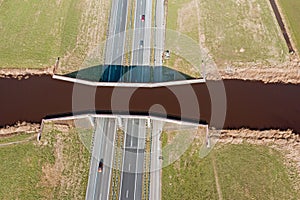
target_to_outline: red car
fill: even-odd
[[[141,21],[143,21],[144,23],[145,19],[145,15],[142,15],[141,17]]]

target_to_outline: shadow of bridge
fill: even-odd
[[[196,79],[193,77],[188,75],[170,68],[163,66],[134,66],[112,65],[98,65],[86,68],[70,73],[63,75],[71,78],[75,78],[89,81],[98,82],[115,82],[136,83],[153,83],[175,81],[187,80]]]

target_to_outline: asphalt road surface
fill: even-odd
[[[150,177],[150,198],[148,199],[152,200],[161,199],[161,190],[160,192],[161,186],[161,175],[162,161],[160,158],[161,154],[162,155],[160,138],[162,129],[163,127],[163,122],[155,120],[153,120],[152,123],[152,130],[151,128],[152,133],[151,156]]]
[[[119,193],[120,199],[126,199],[133,200],[142,198],[143,183],[144,161],[146,126],[146,120],[142,119],[127,119],[125,127],[125,138],[124,142],[121,180],[121,184]],[[110,190],[111,174],[111,169],[113,157],[113,145],[116,133],[116,120],[99,118],[96,123],[96,129],[95,131],[92,156],[90,168],[90,175],[86,195],[86,199],[108,199]],[[106,67],[102,72],[108,75],[108,81],[120,81],[115,77],[120,77],[115,66],[123,65],[123,59],[125,48],[126,28],[128,9],[128,0],[113,0],[111,10],[109,30],[109,36],[106,43],[105,63]],[[135,4],[134,23],[134,28],[132,45],[131,66],[150,66],[151,44],[151,31],[152,7],[152,0],[136,0]],[[149,68],[145,67],[137,67],[129,71],[129,82],[149,82]],[[104,162],[103,171],[97,173],[99,162],[102,158]],[[156,32],[158,45],[162,46],[161,32]],[[160,187],[155,187],[152,191],[157,192]],[[160,13],[164,10],[155,8]],[[161,180],[155,177],[156,182]],[[142,15],[146,17],[142,21]],[[120,79],[123,81],[125,76]],[[156,3],[164,3],[162,1]],[[157,145],[156,141],[154,145]]]
[[[136,0],[135,11],[135,16],[134,31],[133,36],[132,53],[131,58],[132,56],[131,65],[134,66],[141,66],[145,65],[150,66],[150,53],[151,31],[151,26],[152,0]],[[139,67],[130,71],[131,73],[130,78],[131,76],[131,82],[149,82],[148,80],[144,80],[150,78],[149,74],[143,75],[149,71],[145,68]],[[144,21],[141,19],[144,14],[145,19]]]
[[[86,199],[99,199],[104,200],[108,199],[109,195],[110,184],[111,178],[111,168],[112,164],[114,140],[116,131],[116,119],[96,118],[96,126],[94,136],[94,143],[92,152],[92,156],[91,160],[88,184],[86,194]],[[98,172],[99,161],[103,158],[103,168],[102,172]]]
[[[137,200],[142,198],[143,180],[144,151],[145,147],[146,122],[145,119],[128,119],[127,124],[125,139],[125,143],[123,155],[123,162],[121,180],[120,195],[120,199],[125,199],[132,200],[137,199]]]
[[[164,39],[165,33],[165,27],[164,8],[164,0],[156,0],[155,11],[155,22],[154,41],[154,66],[158,67],[158,70],[154,70],[154,82],[157,82],[162,81],[162,68],[163,62],[162,57],[164,49],[164,45],[165,37]]]
[[[105,59],[105,65],[110,66],[118,65],[122,65],[123,63],[123,59],[125,43],[125,33],[127,20],[128,2],[127,0],[113,0],[111,10],[111,12],[109,30],[109,35],[106,42]],[[108,70],[108,81],[112,81],[109,79],[114,79],[115,71],[113,67],[107,67],[107,68],[103,70]],[[116,81],[118,80],[113,80]]]

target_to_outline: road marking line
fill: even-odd
[[[125,149],[126,145],[127,133],[128,123],[128,119],[126,119],[125,124],[125,130],[126,130],[124,134],[124,141],[123,145],[124,149],[123,147],[122,158],[122,162],[121,173],[122,171],[120,181],[121,182],[120,185],[119,199],[121,199],[122,195],[121,197],[122,193],[122,186],[123,178],[124,166],[125,152],[126,154],[125,150],[126,151]]]
[[[114,122],[113,126],[114,124],[113,138],[112,147],[113,149],[114,145],[116,135],[117,129],[116,119],[113,120]],[[111,176],[112,168],[110,167],[108,167],[108,171],[109,169],[108,174],[109,172],[108,178],[109,176],[108,181],[108,185],[110,185],[111,180]],[[113,152],[114,152],[112,148],[111,154],[112,155],[110,155],[112,159],[113,156]],[[113,159],[110,160],[110,165],[108,166],[112,166]],[[110,187],[106,187],[108,188],[107,194],[109,195]],[[110,121],[109,122],[110,124]]]

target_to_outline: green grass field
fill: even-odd
[[[219,189],[223,199],[297,199],[300,195],[299,191],[294,191],[292,181],[288,175],[288,168],[284,165],[282,155],[278,152],[265,146],[259,146],[247,144],[218,146],[206,157],[202,159],[199,158],[199,146],[195,141],[191,147],[183,154],[181,158],[172,164],[164,168],[162,174],[162,199],[167,200],[180,199],[184,200],[195,199],[219,199],[219,195],[216,184],[215,174],[217,173]],[[162,138],[163,144],[166,144],[166,136]],[[215,163],[216,172],[214,170],[213,163]]]
[[[0,139],[0,144],[14,142],[24,140],[29,139],[35,135],[31,134],[29,134],[21,133],[16,135],[4,137]]]
[[[68,132],[63,132],[56,130],[50,125],[46,125],[42,137],[41,144],[34,140],[18,144],[0,147],[0,186],[0,199],[84,199],[88,178],[90,155],[86,147],[82,144],[77,130],[75,129]],[[22,140],[27,137],[23,135],[18,135],[14,137],[0,139],[0,144],[12,141]]]
[[[190,37],[197,42],[199,42],[198,27],[197,10],[192,0],[168,0],[168,6],[167,25],[167,29],[175,30],[185,34],[189,37]]]
[[[278,25],[268,1],[264,0],[246,0],[242,2],[237,0],[226,0],[222,1],[214,0],[210,1],[186,0],[169,0],[168,5],[167,28],[181,32],[191,38],[197,43],[201,42],[209,51],[209,53],[219,68],[223,68],[229,66],[242,66],[246,64],[274,64],[283,62],[288,60],[288,50]],[[297,23],[298,21],[295,17],[293,23]]]
[[[300,1],[298,0],[278,0],[280,8],[282,9],[284,17],[286,20],[288,29],[291,30],[292,38],[296,46],[295,48],[300,52],[300,28],[299,24],[300,18],[299,10],[300,6]]]
[[[234,0],[226,0],[222,1],[214,0],[209,1],[200,1],[201,26],[205,37],[205,44],[209,49],[215,61],[219,67],[224,67],[231,64],[237,66],[241,65],[248,62],[253,63],[271,64],[285,61],[287,58],[288,50],[281,33],[278,25],[268,1],[264,0],[257,0],[253,1],[249,0],[242,2]]]
[[[36,146],[35,142],[31,141],[30,142],[13,145],[2,147],[0,147],[0,171],[1,169],[0,178],[0,199],[39,199],[43,197],[45,198],[46,194],[41,186],[38,185],[39,182],[42,175],[42,171],[41,167],[46,163],[54,163],[53,149],[46,147],[41,149]],[[3,139],[0,139],[2,144]]]
[[[173,48],[179,47],[180,49],[184,49],[182,45],[179,42],[173,46],[176,41],[173,37],[176,35],[173,31],[178,31],[185,34],[185,37],[191,38],[197,45],[198,41],[199,43],[197,18],[196,11],[195,7],[189,7],[191,0],[169,0],[168,3],[167,25],[165,49],[171,50],[171,55],[169,60],[164,60],[166,61],[162,64],[168,67],[196,78],[200,78],[200,75],[198,67],[194,67],[190,62],[186,60],[186,58],[181,57],[182,55],[175,54]],[[189,13],[185,13],[188,9]],[[197,20],[191,20],[192,18]],[[169,30],[174,30],[170,32]]]
[[[81,9],[79,0],[64,0],[60,1],[52,0],[45,1],[33,0],[24,1],[12,0],[4,0],[0,2],[0,58],[0,68],[42,68],[54,65],[56,58],[63,55],[75,46],[79,23],[82,10]]]

